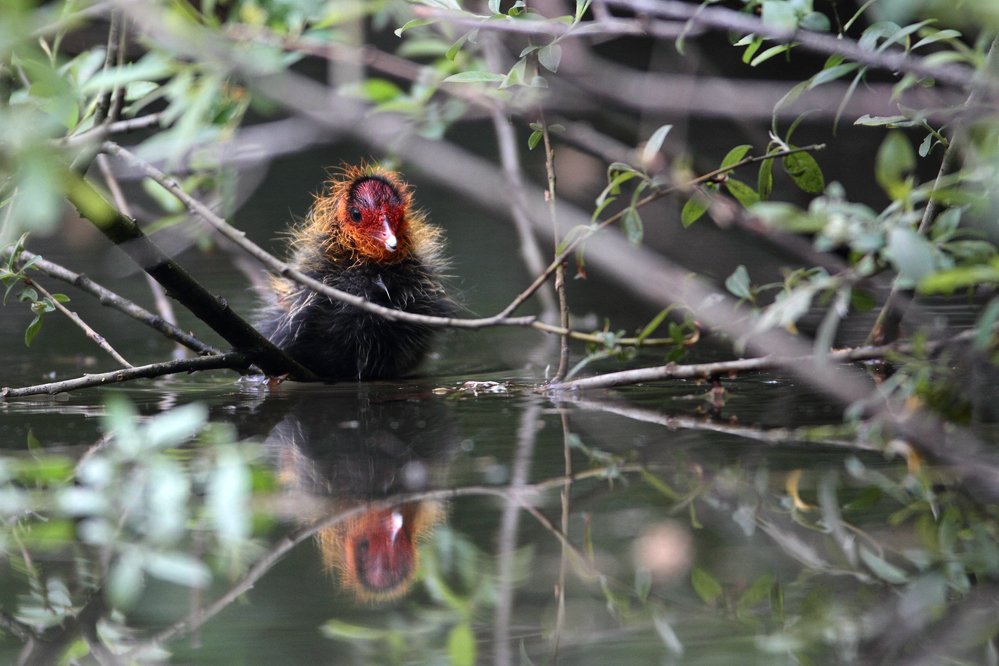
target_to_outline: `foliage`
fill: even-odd
[[[5,556],[21,562],[21,571],[30,584],[31,600],[22,604],[15,618],[33,627],[50,627],[79,612],[90,595],[101,592],[112,607],[128,611],[137,601],[149,577],[192,588],[206,588],[212,581],[211,566],[237,574],[255,550],[251,538],[249,448],[234,449],[232,429],[222,424],[207,424],[207,411],[201,404],[189,404],[141,421],[132,404],[116,397],[106,404],[105,438],[75,464],[64,456],[35,451],[29,456],[4,455],[0,460],[0,489],[2,522],[0,545]],[[62,573],[48,573],[18,551],[41,548],[49,551],[76,550],[106,563],[106,574],[91,570],[88,557],[79,557],[76,588],[69,588]],[[200,555],[191,552],[192,525],[200,534],[205,548]]]
[[[996,361],[999,270],[995,210],[999,129],[989,109],[994,97],[994,2],[975,7],[978,33],[944,3],[911,3],[912,14],[868,2],[850,17],[810,0],[745,0],[732,17],[754,22],[758,32],[727,26],[736,55],[747,67],[798,65],[804,39],[837,35],[841,45],[776,103],[767,139],[733,146],[701,164],[675,147],[673,124],[634,125],[630,143],[609,160],[588,220],[554,241],[557,254],[574,254],[581,279],[595,234],[613,223],[636,249],[648,243],[655,219],[648,204],[675,194],[682,200],[676,222],[685,228],[711,217],[723,228],[738,220],[768,236],[797,235],[824,257],[842,260],[842,271],[798,261],[776,282],[762,283],[749,262],[730,268],[723,285],[739,302],[731,316],[750,324],[737,349],[780,328],[797,335],[806,315],[818,314],[813,343],[817,356],[830,352],[845,317],[877,306],[875,292],[984,299],[969,345],[928,352],[928,330],[911,331],[909,352],[897,354],[878,391],[909,411],[927,407],[947,421],[940,431],[975,423],[976,403],[965,377]],[[0,281],[35,313],[24,335],[29,345],[62,295],[42,296],[32,285],[33,261],[20,262],[26,235],[55,234],[83,174],[107,137],[143,128],[133,152],[171,175],[184,191],[217,203],[226,217],[236,210],[237,171],[230,156],[251,111],[265,118],[286,110],[370,142],[378,151],[401,150],[409,135],[447,142],[455,126],[486,113],[517,124],[526,167],[548,166],[577,133],[574,119],[551,123],[573,42],[662,28],[662,15],[613,16],[581,0],[566,15],[547,17],[525,0],[489,0],[484,9],[452,0],[317,2],[309,0],[237,0],[225,2],[114,5],[111,20],[129,37],[66,49],[66,37],[88,21],[88,8],[72,3],[7,3],[0,16],[0,245],[5,245]],[[594,492],[640,493],[647,504],[699,531],[713,514],[734,522],[748,540],[763,534],[787,568],[756,568],[733,578],[707,561],[696,561],[676,594],[661,591],[642,568],[615,576],[600,571],[591,523],[559,537],[583,547],[561,551],[580,589],[600,600],[616,627],[648,633],[668,660],[689,652],[699,636],[692,622],[721,624],[760,652],[798,663],[853,662],[870,635],[858,617],[893,622],[896,597],[918,629],[973,598],[974,581],[991,581],[999,571],[995,507],[970,500],[949,471],[934,468],[857,405],[846,413],[853,444],[902,457],[902,463],[853,454],[818,472],[683,459],[648,465],[639,457],[589,445],[576,433],[564,445],[589,462]],[[0,457],[0,546],[30,591],[10,617],[35,629],[55,628],[81,613],[97,590],[115,610],[132,609],[150,577],[200,590],[210,585],[216,571],[237,577],[261,552],[254,539],[253,487],[255,450],[192,404],[143,420],[129,404],[117,400],[106,405],[105,439],[79,460],[37,452]],[[441,528],[421,556],[420,582],[433,610],[419,617],[362,624],[333,619],[323,627],[327,637],[348,642],[369,661],[402,663],[415,658],[474,664],[481,650],[475,632],[498,603],[497,564],[459,533]],[[807,114],[784,126],[788,109],[816,88],[843,85],[828,146],[843,149],[835,130],[847,121],[848,102],[873,78],[875,67],[891,74],[894,113],[851,119],[880,148],[873,163],[855,166],[884,192],[880,199],[846,191],[844,176],[824,167],[821,148],[798,143]],[[677,362],[702,338],[696,302],[663,310],[632,336],[609,321],[589,335],[567,375],[654,358],[657,365]],[[332,68],[361,61],[367,68],[321,93],[328,110],[273,85],[308,81],[305,55],[328,57]],[[908,91],[953,92],[929,73],[964,79],[972,97],[940,108],[911,108],[899,102]],[[187,222],[184,207],[163,185],[146,179],[144,189],[159,209],[147,232]],[[81,551],[72,576],[46,571],[29,552]],[[708,1],[689,18],[674,46],[685,54],[695,27],[722,28],[699,20],[732,4]],[[719,413],[726,391],[719,384],[693,397]],[[330,120],[349,104],[361,109],[346,129]],[[888,526],[907,536],[904,547],[867,528]],[[368,29],[393,54],[359,43]],[[399,121],[390,133],[366,125],[381,117]],[[517,565],[526,571],[531,552],[520,551]],[[694,166],[719,165],[698,177]],[[213,242],[195,230],[204,250]],[[502,191],[515,202],[523,192]]]

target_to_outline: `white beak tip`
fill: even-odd
[[[395,251],[397,247],[397,238],[393,235],[389,235],[385,240],[385,246],[387,250],[391,251]]]

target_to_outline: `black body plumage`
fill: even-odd
[[[367,256],[356,248],[353,239],[363,233],[339,219],[345,211],[354,210],[353,187],[342,187],[327,198],[319,198],[304,226],[293,234],[294,255],[289,263],[311,277],[327,285],[382,306],[422,315],[451,316],[457,308],[446,294],[440,274],[444,267],[438,230],[426,223],[418,213],[409,211],[409,193],[402,181],[378,179],[369,189],[388,187],[406,201],[406,220],[399,225],[399,246],[388,258]],[[283,278],[275,278],[256,324],[261,333],[310,370],[326,380],[375,380],[395,378],[413,370],[429,349],[435,331],[429,326],[391,320],[361,310]],[[336,225],[325,218],[340,212]]]

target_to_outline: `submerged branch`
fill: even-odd
[[[140,366],[99,374],[86,374],[82,377],[20,388],[0,387],[0,399],[46,394],[54,395],[58,393],[145,378],[154,378],[179,373],[218,369],[244,369],[250,366],[251,358],[249,354],[241,352],[228,352],[209,356],[171,361]]]

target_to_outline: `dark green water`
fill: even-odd
[[[230,450],[253,472],[252,531],[235,552],[224,552],[207,522],[204,492],[185,499],[191,511],[165,549],[205,560],[213,574],[209,586],[195,591],[149,572],[135,580],[127,612],[102,611],[98,628],[115,650],[128,648],[221,598],[291,534],[320,519],[354,511],[355,521],[338,522],[322,540],[309,536],[268,565],[254,584],[197,629],[163,642],[167,663],[224,665],[406,663],[580,664],[743,664],[894,663],[908,657],[949,618],[971,611],[999,567],[994,516],[949,487],[947,474],[905,456],[871,451],[873,440],[844,428],[843,409],[778,374],[750,374],[723,381],[724,399],[709,400],[711,385],[684,380],[552,400],[533,392],[555,361],[555,347],[534,331],[493,329],[445,335],[417,378],[390,383],[262,387],[223,372],[177,377],[51,397],[0,402],[0,445],[6,460],[38,461],[58,453],[72,469],[99,440],[110,397],[127,398],[145,421],[187,404],[204,404],[211,424],[228,424],[225,438],[150,452],[149,464],[175,465],[195,490]],[[40,505],[8,513],[0,500],[0,611],[53,635],[103,590],[123,550],[81,539],[78,515],[56,539],[33,538],[48,518],[62,515],[49,498],[74,484],[71,476],[45,482],[16,480]],[[490,315],[527,284],[512,230],[469,205],[420,184],[419,200],[448,231],[456,285],[469,312]],[[30,349],[23,347],[23,331],[31,316],[23,304],[10,302],[0,316],[0,384],[16,386],[111,369],[109,361],[68,323],[51,313]],[[62,235],[28,247],[148,305],[147,287],[121,255],[80,225],[69,224]],[[280,181],[267,181],[241,213],[240,223],[260,243],[272,240],[290,213],[303,214],[314,182],[297,182],[294,198],[273,195],[309,169],[289,161]],[[66,286],[74,309],[136,364],[166,358],[171,346]],[[611,317],[614,328],[637,329],[656,309],[597,276],[570,286],[574,311]],[[179,259],[239,312],[251,313],[254,298],[225,255],[188,251]],[[400,520],[419,553],[404,562],[374,567],[392,582],[376,594],[349,560],[374,550]],[[944,644],[952,663],[993,663],[992,613],[971,638]],[[564,510],[559,496],[568,455],[572,473],[593,472],[570,485],[566,550],[558,535]],[[25,644],[9,631],[0,636],[0,662],[16,664]],[[433,496],[390,507],[393,496],[447,488],[467,489],[462,497]],[[729,357],[725,346],[706,344],[693,348],[685,363]],[[967,308],[939,307],[933,312],[957,329],[972,322]],[[661,354],[646,351],[631,364],[661,364]],[[53,606],[64,584],[69,609]],[[559,614],[559,582],[564,580],[564,615]],[[510,488],[545,483],[522,495]],[[71,663],[100,663],[91,654]],[[182,315],[182,326],[204,331]]]

